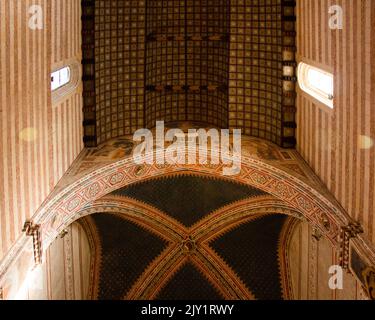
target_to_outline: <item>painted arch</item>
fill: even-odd
[[[340,230],[352,222],[342,208],[306,182],[277,167],[263,161],[247,156],[242,156],[241,171],[238,176],[222,176],[223,165],[183,165],[179,164],[173,165],[136,165],[131,157],[108,165],[83,176],[69,185],[47,201],[33,219],[33,223],[41,226],[42,235],[44,248],[48,247],[53,240],[69,225],[78,219],[82,210],[88,208],[97,200],[116,190],[131,184],[153,178],[184,172],[196,173],[218,178],[231,180],[255,187],[273,196],[289,207],[300,213],[301,217],[305,219],[315,227],[336,246],[338,246]]]
[[[215,165],[136,165],[128,152],[125,156],[121,154],[123,158],[114,160],[94,169],[89,165],[90,171],[83,171],[78,174],[69,172],[65,177],[64,184],[60,185],[33,217],[32,224],[39,226],[43,250],[47,249],[54,240],[73,222],[88,214],[105,197],[117,190],[136,183],[169,175],[187,174],[202,175],[218,179],[224,179],[254,187],[266,193],[272,197],[273,205],[278,207],[277,212],[286,214],[306,220],[325,237],[329,240],[336,249],[343,249],[343,243],[341,237],[346,228],[354,223],[354,222],[329,194],[322,184],[312,181],[310,174],[304,176],[295,174],[277,161],[268,161],[253,155],[244,149],[241,161],[241,170],[238,176],[222,176],[223,164]],[[0,282],[7,278],[7,274],[11,267],[19,264],[29,258],[32,251],[32,238],[23,234],[7,256],[0,263]],[[361,237],[354,239],[367,251],[371,251]],[[209,148],[206,153],[212,152]],[[262,142],[256,141],[256,145]],[[155,156],[155,152],[149,156]],[[271,202],[268,207],[272,208]]]

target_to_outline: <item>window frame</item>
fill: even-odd
[[[62,70],[65,68],[69,68],[69,72],[70,78],[68,82],[61,86],[53,90],[50,88],[51,92],[52,104],[53,106],[57,105],[66,99],[77,90],[81,83],[82,71],[81,64],[78,59],[72,59],[68,61],[63,61],[55,64],[52,68],[51,76],[55,72]]]
[[[313,65],[307,62],[301,61],[298,65],[297,72],[298,84],[302,91],[318,101],[325,106],[332,110],[334,109],[334,89],[335,91],[334,82],[334,74]],[[329,95],[312,84],[310,82],[308,78],[308,74],[310,70],[315,71],[327,76],[331,77],[333,82],[333,94]]]

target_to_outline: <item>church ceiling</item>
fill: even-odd
[[[155,299],[160,300],[222,300],[223,297],[199,270],[198,268],[194,266],[191,262],[187,262],[161,290]]]
[[[93,218],[100,235],[100,242],[102,255],[101,262],[100,283],[98,295],[98,299],[120,299],[128,291],[140,275],[140,271],[145,269],[162,251],[167,245],[166,241],[149,232],[143,230],[134,224],[126,220],[106,214],[98,214]]]
[[[258,138],[242,136],[242,155],[256,159],[263,162],[266,162],[303,180],[307,183],[319,186],[320,182],[302,159],[296,150],[288,149],[284,149],[279,147],[274,144]],[[77,179],[83,174],[87,174],[103,167],[132,157],[135,144],[131,136],[127,136],[119,138],[112,139],[95,148],[88,148],[83,151],[78,159],[71,167],[66,176],[60,182],[59,189],[70,183],[73,179]],[[172,123],[168,126],[166,126],[166,130],[173,127],[180,127],[184,132],[188,128],[195,127],[190,123]]]
[[[157,119],[168,122],[187,121],[204,123],[209,126],[242,129],[244,134],[266,139],[284,147],[295,146],[295,93],[294,89],[295,45],[295,30],[294,1],[264,0],[239,0],[235,1],[219,0],[91,0],[83,2],[83,61],[85,145],[91,147],[114,138],[132,134],[139,128],[153,128]]]
[[[106,213],[98,212],[85,219],[94,227],[96,243],[95,247],[96,263],[93,271],[96,275],[97,283],[93,283],[93,299],[157,299],[161,300],[180,299],[284,299],[281,276],[284,269],[279,260],[281,236],[286,216],[278,215],[276,209],[269,212],[246,214],[246,206],[244,201],[256,202],[274,198],[255,189],[245,187],[239,184],[196,176],[187,176],[183,175],[152,180],[136,185],[139,193],[135,194],[133,188],[129,187],[105,197],[108,201],[112,201],[112,212]],[[135,211],[130,213],[131,209],[121,210],[121,202],[131,203]],[[142,197],[141,192],[155,193],[155,197]],[[188,212],[195,218],[191,220],[185,220],[184,214]],[[207,207],[205,203],[207,197],[213,197],[209,203],[215,204]],[[171,186],[176,186],[176,191],[173,195]],[[187,192],[191,193],[187,202],[185,198]],[[222,199],[215,198],[221,193]],[[168,199],[172,205],[167,206]],[[192,208],[190,201],[195,203]],[[205,208],[202,212],[198,208]]]
[[[230,181],[185,175],[180,175],[147,181],[138,184],[134,184],[113,193],[113,194],[132,198],[141,201],[162,211],[174,218],[186,226],[189,227],[209,214],[224,206],[249,197],[253,197],[265,195],[265,193],[249,186],[236,183]]]
[[[285,221],[286,217],[280,215],[264,216],[260,219],[239,226],[230,232],[219,237],[210,243],[212,247],[236,272],[239,276],[252,291],[257,298],[262,299],[282,299],[282,290],[279,277],[279,268],[278,253],[279,247],[280,229]]]

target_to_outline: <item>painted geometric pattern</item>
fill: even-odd
[[[101,267],[99,291],[98,298],[106,300],[115,299],[121,299],[140,275],[140,271],[146,268],[149,263],[160,254],[167,244],[166,241],[157,237],[151,233],[145,232],[138,226],[124,219],[112,215],[104,214],[97,214],[92,217],[99,232],[101,244]]]
[[[183,266],[164,288],[160,292],[156,299],[159,300],[220,300],[224,298],[220,294],[207,280],[192,263],[188,263]]]
[[[266,139],[285,147],[292,147],[295,143],[295,79],[294,72],[285,74],[284,70],[294,70],[295,32],[294,1],[266,0],[115,0],[83,1],[85,18],[83,25],[83,54],[85,58],[84,97],[85,129],[86,143],[99,144],[113,138],[133,133],[137,128],[154,127],[156,120],[175,121],[194,121],[224,128],[241,128],[245,134]],[[90,20],[86,20],[89,11]]]
[[[240,226],[236,229],[209,243],[219,255],[234,269],[247,286],[251,288],[256,298],[263,299],[282,299],[282,290],[279,275],[279,264],[277,258],[280,232],[286,217],[281,215],[266,216],[262,218]]]
[[[263,191],[241,184],[217,179],[199,178],[187,175],[180,175],[178,176],[152,180],[137,184],[134,184],[113,193],[115,195],[125,196],[131,198],[144,202],[155,207],[189,227],[207,215],[221,207],[246,198],[251,197],[265,195]]]
[[[216,207],[209,210],[188,227],[182,224],[169,214],[149,204],[127,197],[122,191],[121,196],[117,194],[108,195],[98,202],[93,215],[88,218],[95,226],[97,234],[94,238],[100,239],[96,246],[97,262],[93,272],[99,281],[93,285],[95,289],[93,299],[158,299],[162,300],[176,299],[180,300],[193,299],[203,300],[216,299],[239,299],[243,300],[264,299],[284,299],[280,275],[282,271],[279,262],[279,243],[283,226],[286,218],[278,214],[278,208],[272,207],[273,197],[262,192],[256,196],[250,192],[246,197],[230,203],[216,202]],[[198,185],[203,182],[208,183],[205,189],[197,189],[202,195],[195,198],[196,206],[202,205],[206,196],[219,186],[219,190],[223,195],[233,193],[234,188],[242,189],[241,185],[223,181],[219,185],[217,180],[194,176],[187,176],[180,181],[177,176],[164,179],[174,180],[176,186],[185,181],[191,181]],[[186,210],[190,203],[181,200],[186,196],[182,189],[177,200],[176,194],[172,203],[178,202],[180,211]],[[157,181],[161,190],[166,186]],[[198,193],[192,192],[190,200]],[[167,195],[170,190],[166,187],[164,191]],[[258,249],[262,242],[262,250]]]

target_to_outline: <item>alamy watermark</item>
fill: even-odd
[[[28,27],[32,30],[42,30],[44,27],[44,18],[43,9],[41,5],[31,5],[29,8],[28,12],[31,16],[29,18],[28,23]]]
[[[343,28],[343,19],[344,17],[343,12],[343,8],[339,5],[332,5],[334,6],[330,6],[328,11],[331,15],[329,19],[329,28],[332,30],[342,30]]]
[[[329,274],[332,276],[329,278],[328,285],[331,290],[343,290],[343,272],[344,272],[342,267],[338,265],[334,265],[329,268]]]
[[[153,131],[146,129],[140,129],[135,132],[133,138],[135,142],[139,142],[133,153],[133,158],[136,164],[154,164],[163,165],[167,164],[174,165],[179,164],[198,165],[216,165],[223,164],[223,175],[230,176],[239,174],[241,170],[241,130],[234,128],[232,134],[229,129],[208,129],[189,129],[187,133],[177,128],[166,131],[164,121],[157,121],[155,132],[156,136],[154,138]]]

